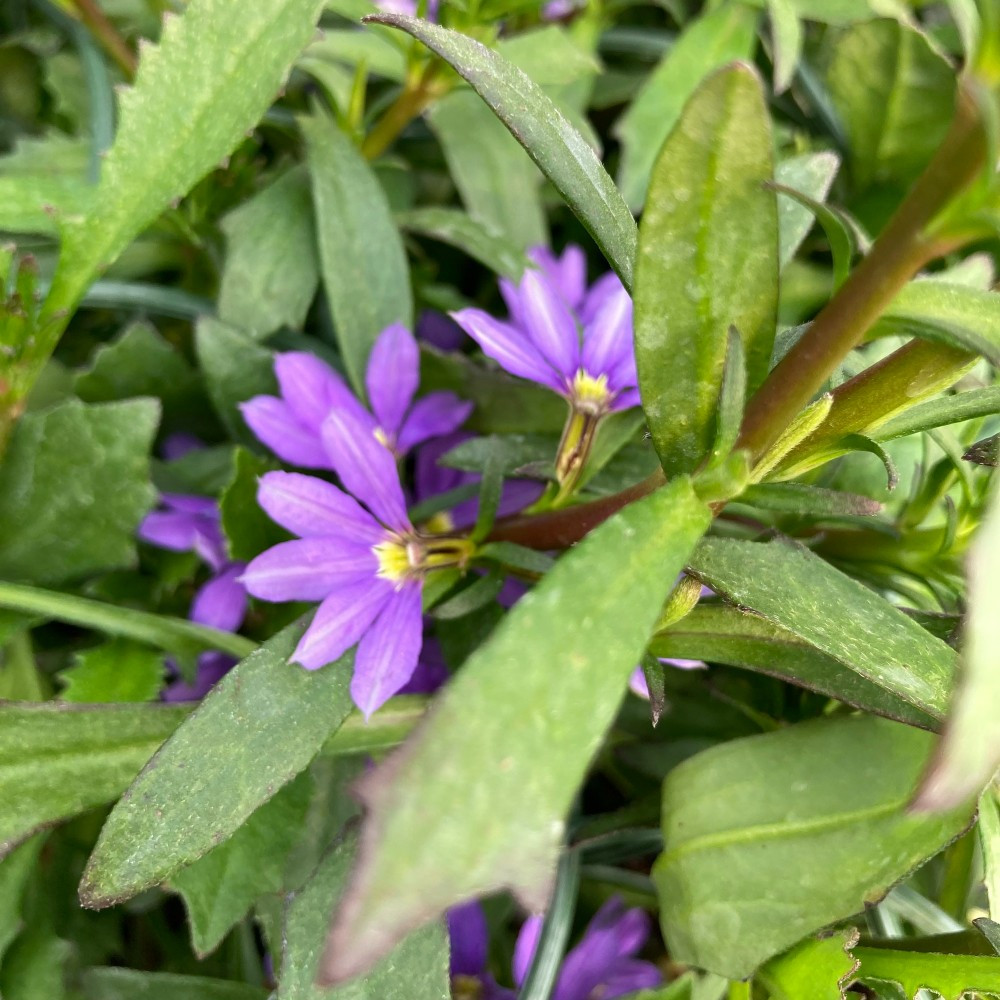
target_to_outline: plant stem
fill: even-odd
[[[129,81],[135,78],[137,67],[137,57],[95,0],[72,0],[80,19],[122,71]]]
[[[818,391],[850,350],[857,345],[902,287],[936,254],[937,246],[925,231],[944,207],[978,177],[985,161],[986,144],[984,130],[974,101],[964,91],[959,94],[955,117],[945,140],[870,251],[812,323],[805,335],[773,370],[748,405],[739,446],[750,451],[752,458],[758,458]]]
[[[423,111],[432,100],[444,93],[442,88],[433,84],[439,66],[438,62],[430,62],[415,81],[408,81],[402,92],[388,108],[362,143],[361,152],[369,160],[374,160],[387,150],[408,124]]]

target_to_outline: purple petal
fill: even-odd
[[[267,550],[250,562],[240,580],[251,595],[265,600],[278,602],[293,600],[315,601],[326,599],[341,588],[376,575],[378,567],[377,559],[370,546],[345,541],[339,538],[317,537],[281,543]]]
[[[585,326],[592,321],[597,311],[603,303],[606,297],[616,294],[624,288],[619,277],[613,272],[607,272],[596,280],[587,292],[579,311],[580,322]]]
[[[527,974],[539,942],[544,918],[540,915],[531,915],[523,924],[516,939],[512,965],[513,978],[518,988],[522,985]]]
[[[620,959],[615,965],[613,972],[601,983],[600,997],[604,1000],[610,1000],[635,993],[645,989],[654,989],[663,983],[663,975],[656,965],[642,960],[632,959]]]
[[[421,587],[415,583],[407,583],[393,593],[381,614],[359,643],[355,657],[354,672],[351,684],[351,692],[354,702],[367,718],[405,685],[415,670],[420,652],[422,639]]]
[[[596,378],[603,374],[609,376],[609,388],[614,391],[624,387],[611,376],[625,377],[627,385],[635,385],[635,370],[632,328],[632,301],[623,288],[614,294],[608,295],[585,328],[582,351],[582,365],[586,372]],[[627,380],[629,372],[633,376],[631,380]]]
[[[312,430],[302,424],[283,400],[270,396],[257,396],[240,405],[244,420],[257,438],[281,459],[291,464],[305,468],[328,469],[332,467],[317,430]]]
[[[331,367],[314,355],[306,352],[286,352],[275,357],[275,372],[283,398],[298,421],[317,435],[324,419],[333,408],[349,409],[360,419],[371,418],[343,380]]]
[[[165,440],[161,449],[164,460],[174,461],[193,451],[202,450],[205,446],[201,440],[192,434],[180,432],[169,435]]]
[[[486,967],[488,944],[488,931],[485,913],[478,901],[473,901],[454,907],[447,912],[447,918],[450,942],[450,967],[452,977],[459,975],[474,977],[481,975]]]
[[[209,691],[236,663],[236,659],[225,654],[210,651],[199,656],[195,681],[189,685],[180,675],[168,684],[161,694],[162,701],[172,703],[199,700],[205,696]]]
[[[349,492],[362,501],[384,525],[398,531],[410,531],[411,527],[406,512],[406,505],[394,457],[384,445],[377,440],[370,428],[346,411],[332,411],[326,419],[322,429],[324,445],[338,475]]]
[[[617,394],[614,398],[610,408],[612,412],[615,412],[639,406],[641,402],[640,391],[636,388],[628,388]]]
[[[553,368],[569,380],[574,376],[579,365],[579,336],[575,319],[557,291],[539,271],[527,270],[520,285],[521,303],[525,327],[536,347]]]
[[[244,587],[238,580],[244,569],[243,564],[235,563],[201,586],[195,597],[188,617],[193,621],[225,631],[235,632],[243,622],[247,606],[247,593]]]
[[[195,541],[199,528],[197,519],[188,514],[160,511],[154,511],[147,515],[139,526],[137,533],[140,539],[158,547],[174,551],[188,551],[194,549]]]
[[[396,452],[401,455],[428,439],[450,434],[458,429],[472,412],[473,404],[462,400],[451,392],[433,392],[416,401],[405,418],[399,431],[396,443]]]
[[[648,701],[650,697],[649,689],[642,666],[635,668],[630,676],[629,683],[629,687],[632,692],[639,697]]]
[[[445,663],[440,644],[434,637],[425,637],[423,643],[417,666],[409,681],[400,689],[399,694],[432,694],[439,690],[448,680],[450,673]]]
[[[362,638],[390,599],[394,591],[391,584],[384,580],[373,577],[339,589],[320,604],[312,622],[302,637],[291,659],[310,671],[336,661]]]
[[[416,392],[419,380],[419,351],[415,337],[399,323],[388,326],[376,339],[369,357],[365,380],[370,404],[380,426],[390,438],[395,438]]]
[[[479,309],[466,309],[452,314],[457,323],[474,339],[486,355],[490,357],[511,374],[545,385],[560,393],[565,392],[564,380],[548,363],[524,332],[515,327],[497,320]]]
[[[522,331],[524,330],[524,317],[521,302],[521,296],[518,284],[506,278],[501,278],[498,283],[499,290],[507,307],[509,324]]]
[[[190,494],[181,494],[168,492],[161,494],[160,499],[164,506],[175,512],[193,515],[199,518],[206,518],[218,522],[220,515],[217,501],[213,498]]]
[[[312,476],[277,471],[267,473],[260,478],[257,498],[259,504],[273,521],[300,537],[333,536],[348,538],[369,545],[375,545],[385,533],[372,516],[353,499],[335,486]]]
[[[583,249],[576,245],[568,244],[560,257],[556,257],[551,251],[544,247],[537,247],[530,250],[528,256],[538,264],[548,279],[554,286],[569,308],[574,310],[578,309],[583,301],[586,289],[586,259]]]
[[[447,492],[475,479],[475,475],[438,464],[438,459],[464,441],[474,436],[465,432],[458,432],[437,438],[420,446],[415,455],[414,470],[414,489],[416,501],[420,501]]]
[[[415,331],[417,338],[443,351],[456,351],[460,349],[464,341],[462,330],[445,314],[432,310],[427,310],[421,314]]]

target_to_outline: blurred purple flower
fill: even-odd
[[[348,413],[370,434],[374,434],[398,458],[428,439],[454,431],[466,420],[473,406],[449,392],[434,392],[414,401],[419,379],[419,349],[413,335],[398,323],[383,330],[372,348],[366,372],[366,386],[373,413],[365,409],[338,374],[315,355],[304,352],[289,352],[275,356],[275,371],[281,396],[257,396],[240,405],[245,421],[258,438],[285,462],[305,468],[330,469],[335,468],[323,440],[322,425],[328,414],[335,409]]]
[[[247,592],[238,580],[245,564],[228,560],[217,502],[211,498],[181,494],[162,494],[162,508],[148,514],[138,529],[138,538],[158,547],[175,551],[195,551],[214,573],[197,592],[188,614],[189,620],[225,631],[235,632],[243,622],[247,608]],[[196,679],[191,685],[179,678],[170,683],[163,693],[164,701],[180,701],[200,699],[237,660],[218,652],[207,652],[199,655]],[[179,457],[177,450],[168,443],[164,453]],[[184,442],[181,454],[193,449]]]
[[[613,897],[604,904],[590,922],[579,942],[564,958],[551,1000],[608,1000],[641,990],[660,986],[663,976],[655,965],[635,957],[645,944],[650,932],[649,917],[639,908],[627,909],[620,897]],[[448,911],[448,922],[451,945],[451,970],[453,978],[477,980],[482,989],[481,996],[494,1000],[508,1000],[516,995],[498,985],[486,969],[488,934],[485,916],[479,903],[474,901]],[[539,941],[543,918],[534,915],[523,924],[515,946],[512,972],[517,986],[523,984]]]
[[[630,677],[629,686],[632,692],[645,700],[649,700],[650,695],[648,686],[642,666],[636,668]],[[683,670],[707,669],[707,664],[703,661],[674,658],[660,658],[659,663]]]
[[[412,16],[418,16],[419,6],[418,0],[374,0],[375,6],[387,13],[397,13]],[[428,0],[426,10],[426,20],[436,21],[438,12],[439,0]]]
[[[422,643],[421,592],[426,573],[438,568],[464,565],[473,548],[466,539],[419,535],[410,522],[393,455],[375,439],[370,426],[349,409],[333,409],[320,427],[322,440],[334,468],[348,493],[320,479],[295,473],[273,472],[261,477],[257,501],[273,520],[299,537],[266,550],[249,564],[241,580],[252,595],[268,601],[321,601],[315,616],[291,658],[309,670],[331,663],[357,644],[351,690],[355,703],[367,717],[409,681],[417,665]]]

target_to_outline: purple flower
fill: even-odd
[[[419,11],[419,0],[374,0],[376,6],[383,11],[389,13],[397,13],[412,16],[417,16]],[[433,21],[437,19],[439,0],[428,0],[425,15],[428,20]]]
[[[639,697],[649,701],[650,695],[648,686],[642,666],[636,668],[630,677],[629,684],[630,690]],[[707,669],[707,665],[704,661],[676,658],[660,658],[659,663],[683,670]]]
[[[275,356],[275,371],[281,396],[256,396],[240,406],[245,420],[256,436],[285,462],[304,468],[335,469],[321,433],[325,418],[334,409],[346,412],[387,446],[399,458],[415,446],[431,438],[455,431],[467,418],[473,406],[449,392],[434,392],[414,401],[419,379],[419,349],[413,335],[398,323],[381,332],[372,349],[366,373],[366,385],[372,414],[358,401],[341,377],[316,356],[305,352],[289,352]]]
[[[241,579],[251,595],[270,601],[320,601],[319,608],[291,658],[309,670],[335,661],[356,644],[351,696],[367,717],[407,683],[416,668],[422,644],[421,590],[426,575],[436,569],[465,565],[474,548],[467,539],[420,535],[410,523],[394,457],[376,438],[370,421],[362,421],[351,408],[331,410],[321,426],[321,437],[330,460],[347,492],[319,479],[295,473],[273,472],[261,477],[257,501],[273,520],[299,537],[266,550],[249,564]]]
[[[162,509],[149,513],[138,529],[138,537],[158,547],[176,551],[195,551],[214,573],[197,592],[188,614],[189,620],[221,630],[235,632],[243,622],[247,607],[247,592],[238,580],[245,565],[228,560],[217,501],[205,497],[180,494],[162,494]],[[180,701],[200,699],[237,661],[219,652],[207,652],[199,656],[196,680],[190,685],[178,677],[163,692],[164,701]],[[177,450],[168,447],[167,454]]]
[[[504,280],[499,284],[510,315],[505,323],[478,309],[463,309],[452,316],[479,345],[484,352],[510,373],[542,385],[564,396],[571,410],[556,459],[557,476],[564,497],[573,490],[587,458],[601,419],[611,412],[635,406],[639,401],[632,337],[632,302],[617,277],[609,273],[587,290],[582,250],[570,246],[559,259],[546,250],[532,251],[539,268],[527,270],[519,285]]]

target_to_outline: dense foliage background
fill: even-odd
[[[1000,995],[1000,810],[991,780],[1000,756],[1000,682],[996,654],[1000,513],[988,485],[1000,451],[1000,306],[996,297],[1000,12],[995,1],[815,0],[443,0],[438,4],[354,0],[7,0],[0,11],[0,275],[0,991],[5,1000],[319,1000],[611,1000],[779,1000]]]

